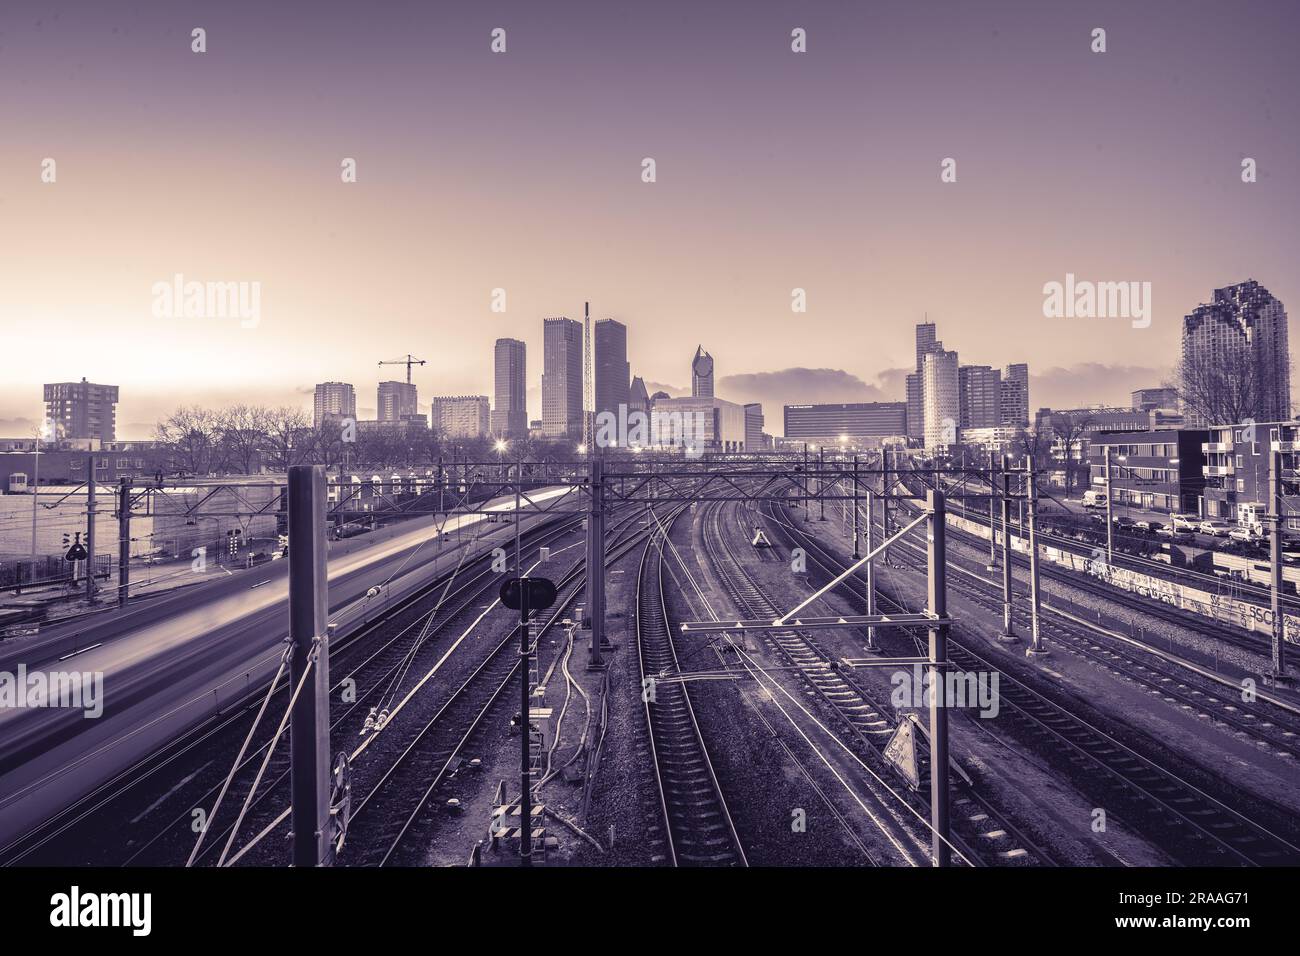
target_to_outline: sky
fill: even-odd
[[[170,407],[238,401],[309,405],[315,381],[352,381],[362,416],[374,411],[376,382],[405,374],[377,362],[415,353],[420,394],[492,394],[492,342],[503,335],[527,342],[531,414],[539,418],[542,317],[614,317],[628,325],[632,373],[680,392],[698,343],[714,354],[720,397],[764,403],[770,431],[779,432],[782,402],[901,399],[917,322],[929,319],[966,364],[1030,363],[1032,407],[1126,402],[1130,389],[1162,382],[1177,358],[1181,318],[1222,286],[1254,277],[1294,310],[1300,300],[1295,264],[1300,235],[1297,2],[712,2],[599,3],[81,2],[7,0],[0,7],[0,334],[8,354],[0,381],[0,437],[27,434],[41,414],[41,382],[82,379],[120,385],[119,438],[143,438]],[[1117,318],[1044,318],[1044,285],[1070,274],[1092,281],[1150,282],[1152,317],[1146,329]],[[258,321],[157,311],[156,285],[185,281],[259,283]],[[206,53],[191,52],[193,28],[206,30]],[[1242,183],[1241,162],[1256,160],[1257,182]],[[806,30],[806,53],[791,51],[793,29]],[[806,291],[807,312],[791,311],[793,289]],[[505,29],[505,53],[491,52],[493,29]],[[1106,52],[1092,53],[1094,28],[1106,30]],[[655,182],[642,181],[643,159],[655,159]],[[956,181],[940,181],[946,158],[955,160]],[[356,182],[342,181],[346,158],[356,160]]]

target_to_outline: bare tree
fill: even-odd
[[[221,442],[230,457],[230,462],[241,474],[252,474],[255,468],[260,465],[262,456],[267,447],[270,416],[265,407],[237,404],[222,410],[219,414]]]
[[[1247,347],[1229,347],[1213,357],[1203,356],[1184,358],[1175,371],[1175,381],[1169,386],[1176,389],[1185,414],[1189,421],[1207,424],[1235,424],[1256,416],[1264,405],[1269,376]]]
[[[217,413],[197,406],[178,408],[155,426],[154,434],[155,440],[166,443],[169,448],[169,463],[172,470],[191,475],[204,475],[220,470],[222,457],[218,449],[221,431]]]
[[[315,433],[311,426],[310,416],[301,409],[286,406],[265,411],[264,426],[266,430],[265,445],[268,455],[268,462],[275,470],[286,470],[290,467],[308,461],[315,450]]]

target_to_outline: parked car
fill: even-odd
[[[1136,528],[1137,524],[1133,519],[1127,516],[1120,515],[1113,518],[1113,522],[1119,530],[1132,530]]]
[[[1172,525],[1176,529],[1181,529],[1193,532],[1199,530],[1200,522],[1196,516],[1179,513],[1174,513],[1170,516]]]
[[[1156,534],[1167,537],[1182,538],[1194,536],[1195,530],[1194,526],[1187,522],[1180,523],[1175,522],[1166,525],[1162,525],[1156,529]]]
[[[1214,537],[1226,537],[1233,528],[1228,523],[1221,520],[1212,519],[1208,519],[1200,522],[1199,529],[1201,533]]]
[[[1246,526],[1234,527],[1229,531],[1228,536],[1232,540],[1251,543],[1258,543],[1262,541],[1263,535],[1257,532],[1253,527]]]

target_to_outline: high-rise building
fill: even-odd
[[[1028,365],[1024,363],[1007,364],[1003,372],[1000,393],[1000,425],[1015,428],[1027,428],[1029,423],[1029,378]]]
[[[549,437],[581,438],[583,432],[583,327],[581,323],[562,317],[544,319],[542,394],[543,410],[543,433]]]
[[[328,418],[356,418],[356,406],[355,389],[351,384],[339,382],[327,382],[315,384],[313,425],[319,426]]]
[[[1001,371],[987,366],[972,366],[959,366],[959,403],[960,409],[959,424],[962,429],[997,427],[1001,422]]]
[[[648,413],[650,406],[650,398],[643,379],[638,376],[633,378],[629,390],[628,408],[630,413],[636,411]]]
[[[745,425],[745,452],[754,452],[763,450],[766,445],[763,430],[765,421],[761,403],[750,403],[744,405]]]
[[[115,441],[115,406],[119,398],[119,387],[90,383],[84,378],[79,382],[44,384],[43,388],[47,419],[54,434],[67,439],[95,439],[105,443]]]
[[[907,438],[922,440],[925,436],[925,428],[924,417],[925,405],[923,372],[925,355],[943,349],[943,343],[936,338],[936,323],[925,322],[915,325],[915,357],[916,361],[914,373],[908,375],[906,379],[907,425]]]
[[[379,382],[377,396],[378,422],[396,422],[406,420],[411,416],[418,415],[418,403],[417,388],[416,384],[397,381]]]
[[[926,353],[922,371],[922,384],[924,399],[924,445],[930,449],[942,448],[956,442],[960,419],[960,397],[958,352],[940,350]]]
[[[434,430],[442,437],[461,439],[483,438],[488,434],[490,425],[489,400],[487,396],[467,396],[440,396],[432,399],[430,416]]]
[[[621,405],[625,406],[629,404],[630,376],[630,367],[627,357],[627,326],[611,318],[595,321],[593,335],[594,412],[598,413],[607,412],[617,416]]]
[[[714,398],[714,362],[711,355],[703,350],[701,346],[697,346],[697,351],[691,362],[692,397],[701,398]]]
[[[1291,418],[1288,320],[1283,304],[1256,281],[1249,281],[1215,290],[1213,302],[1199,306],[1184,318],[1182,337],[1182,367],[1185,411],[1189,426],[1231,424],[1231,420],[1209,421],[1216,416],[1241,421],[1248,417],[1261,422],[1285,421]]]
[[[526,401],[526,347],[523,341],[510,338],[499,338],[495,344],[495,407],[491,414],[490,425],[492,434],[509,439],[526,438],[528,433],[528,423]]]

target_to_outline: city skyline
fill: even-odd
[[[683,30],[684,4],[621,15],[595,6],[561,26],[519,4],[445,23],[405,4],[368,28],[391,74],[351,73],[345,90],[313,100],[291,134],[280,121],[286,103],[331,83],[348,22],[343,5],[322,5],[306,44],[290,12],[180,4],[161,16],[19,7],[7,23],[0,87],[16,91],[0,171],[3,211],[29,228],[0,238],[7,269],[0,319],[27,361],[0,385],[0,432],[20,433],[40,415],[33,386],[83,378],[120,385],[119,437],[139,438],[175,404],[250,400],[302,406],[324,378],[355,383],[366,415],[375,361],[408,351],[433,356],[414,381],[424,396],[491,392],[491,341],[514,336],[541,355],[540,317],[573,313],[584,298],[637,332],[633,372],[680,395],[689,387],[679,350],[701,339],[722,362],[717,391],[744,402],[897,400],[911,359],[910,327],[929,315],[969,363],[1002,366],[1010,343],[1033,370],[1036,406],[1122,400],[1131,389],[1160,384],[1176,360],[1182,319],[1214,289],[1255,277],[1285,303],[1297,299],[1290,267],[1300,209],[1279,170],[1297,153],[1292,9],[1253,5],[1248,16],[1212,9],[1193,26],[1170,4],[1096,6],[1083,15],[1016,3],[931,17],[907,8],[796,11],[760,4],[736,24],[721,11],[695,11]],[[1143,330],[1123,322],[1042,318],[1042,285],[1067,276],[1152,282],[1153,322]],[[173,278],[261,282],[261,322],[153,318],[150,289]],[[530,119],[543,97],[563,96],[574,108],[540,128]],[[197,149],[216,129],[245,144],[227,155]],[[509,52],[492,58],[486,37],[499,20],[511,31]],[[202,20],[212,38],[202,58],[189,53],[188,31]],[[436,130],[454,122],[470,147],[440,148]],[[1087,34],[1096,23],[1109,30],[1110,50],[1091,54]],[[424,96],[454,75],[465,100]],[[789,52],[791,26],[808,30],[808,54]],[[455,247],[428,240],[430,224],[457,235]],[[357,159],[357,183],[339,182],[344,157]],[[1241,182],[1242,158],[1258,160],[1258,182]],[[940,183],[943,158],[957,159],[957,182]],[[658,161],[657,182],[640,181],[644,156]],[[39,178],[45,157],[59,162],[56,183]],[[791,313],[793,289],[806,291],[807,313]],[[164,138],[155,129],[159,112],[178,118]],[[627,229],[617,244],[602,239],[615,219]],[[739,103],[721,126],[711,104]],[[492,312],[493,290],[506,291],[506,312]],[[528,416],[541,417],[534,374]],[[435,340],[433,328],[475,331]],[[545,68],[548,92],[527,89]]]

